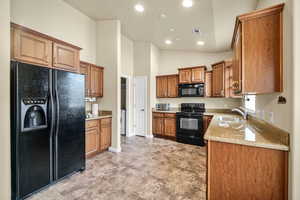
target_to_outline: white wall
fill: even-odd
[[[96,22],[91,19],[61,0],[11,0],[11,21],[18,24],[23,25],[27,27],[70,43],[78,46],[84,49],[80,53],[81,60],[89,62],[95,63],[96,59]]]
[[[294,98],[293,105],[293,109],[294,113],[293,118],[293,134],[291,140],[291,145],[292,151],[291,150],[292,163],[291,161],[292,167],[292,171],[291,175],[292,179],[291,183],[292,183],[293,194],[291,199],[296,200],[300,199],[300,189],[299,191],[300,185],[300,122],[299,124],[300,116],[300,78],[299,80],[300,72],[300,28],[300,0],[294,0],[292,5],[293,9],[293,15],[294,13],[293,19],[294,31],[293,29],[294,59],[293,82],[293,94]],[[292,3],[290,0],[289,3]]]
[[[280,3],[284,3],[287,1],[285,0],[258,0],[257,5],[257,9],[261,9],[269,7],[273,5],[280,4]]]
[[[134,72],[134,45],[133,41],[124,35],[122,35],[121,38],[121,64],[122,62],[121,69],[121,74],[124,75],[129,76],[133,76]]]
[[[0,42],[1,46],[0,51],[0,92],[0,108],[1,112],[0,119],[0,156],[1,160],[0,165],[0,200],[10,200],[10,176],[11,172],[10,167],[10,7],[10,0],[2,0],[0,8]]]
[[[133,81],[134,69],[134,44],[132,40],[127,37],[123,35],[121,37],[121,76],[125,76],[127,79],[128,83],[127,88],[128,98],[126,99],[127,103],[127,122],[128,126],[126,128],[126,135],[128,136],[132,136],[133,134],[133,124],[134,112],[133,108],[134,100]]]
[[[211,69],[211,64],[224,60],[231,59],[232,57],[232,53],[231,51],[220,53],[202,53],[194,51],[176,51],[162,50],[160,53],[159,69],[157,72],[158,75],[173,74],[178,74],[178,68],[190,67],[195,66],[203,66],[203,65],[207,66],[210,71]],[[171,98],[169,99],[157,99],[157,102],[162,103],[170,103],[172,107],[179,107],[179,104],[184,103],[196,103],[198,102],[205,103],[207,108],[230,108],[237,107],[241,105],[241,99],[210,98]]]
[[[120,143],[120,118],[121,114],[120,110],[121,92],[120,86],[121,82],[120,80],[121,76],[121,28],[120,21],[116,20],[106,20],[102,21],[98,21],[97,24],[97,55],[96,53],[97,60],[96,64],[104,67],[104,97],[98,100],[100,104],[100,109],[107,110],[112,110],[112,150],[119,151],[121,150]]]

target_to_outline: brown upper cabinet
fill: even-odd
[[[161,76],[157,76],[156,79],[156,94],[157,98],[174,98],[178,97],[178,75],[165,75]]]
[[[41,66],[52,67],[52,41],[46,39],[37,35],[32,34],[12,27],[11,32],[11,56],[12,58],[21,62],[26,62],[32,64]]]
[[[212,95],[212,71],[206,71],[205,74],[205,97],[211,97]]]
[[[57,43],[53,43],[53,67],[58,69],[62,69],[67,71],[78,72],[79,70],[79,65],[80,61],[79,58],[79,52],[77,49],[64,45]]]
[[[261,94],[279,92],[283,92],[283,72],[282,65],[283,61],[282,54],[283,50],[282,37],[283,33],[282,12],[285,4],[279,4],[279,5],[238,16],[236,22],[232,44],[234,54],[233,67],[233,78],[232,87],[235,93],[250,94]]]
[[[59,69],[67,71],[75,72],[79,72],[79,56],[81,48],[77,47],[73,45],[46,35],[25,27],[12,23],[11,26],[11,58],[14,60],[35,65]]]
[[[205,81],[205,71],[206,67],[204,66],[198,66],[200,67],[183,68],[179,69],[179,83],[182,84],[200,83],[204,83]]]
[[[91,67],[91,96],[98,97],[103,97],[103,69],[104,68],[93,65]]]
[[[91,79],[90,75],[91,71],[90,73],[91,67],[90,69],[90,64],[82,61],[80,63],[80,70],[79,72],[84,75],[85,75],[85,96],[89,97],[88,96],[90,95],[91,87]]]
[[[103,78],[104,80],[103,73],[104,69],[103,67],[99,67],[95,65],[85,62],[81,61],[80,64],[80,73],[85,75],[85,92],[87,97],[103,97]]]
[[[212,71],[212,96],[215,97],[225,97],[225,81],[224,77],[225,73],[225,62],[223,61],[212,65],[213,70]]]

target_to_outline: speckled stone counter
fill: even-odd
[[[242,120],[240,116],[238,115],[226,113],[210,113],[213,117],[211,122],[205,134],[204,139],[206,140],[222,142],[244,145],[266,148],[285,151],[289,151],[289,134],[286,132],[263,121],[252,118],[251,116],[249,120]],[[220,117],[227,117],[231,118],[233,117],[237,119],[236,121],[228,122],[220,121]]]
[[[86,121],[93,120],[101,119],[106,118],[112,117],[112,112],[110,111],[99,111],[99,112],[98,116],[93,116],[89,118],[86,118]]]

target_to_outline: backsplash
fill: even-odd
[[[169,103],[171,108],[172,107],[175,108],[180,106],[181,103],[205,103],[206,108],[225,108],[229,109],[242,106],[242,99],[238,99],[220,98],[208,98],[190,97],[188,98],[175,98],[157,99],[157,103]]]

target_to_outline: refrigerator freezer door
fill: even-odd
[[[74,172],[85,168],[85,100],[84,102],[85,94],[85,90],[84,86],[85,82],[84,75],[77,74],[58,70],[54,70],[54,91],[57,107],[56,131],[55,136],[55,179],[60,179]]]
[[[22,128],[26,122],[26,120],[22,120],[24,109],[24,101],[27,105],[27,107],[48,107],[49,93],[51,90],[51,83],[50,69],[20,63],[12,62],[12,121],[11,141],[12,149],[12,198],[15,199],[22,198],[32,193],[49,184],[52,178],[51,169],[52,168],[51,137],[50,125],[51,119],[49,108],[45,110],[41,111],[41,116],[37,116],[37,110],[30,115],[34,122],[32,126],[41,123],[43,123],[43,128],[36,129],[32,128],[25,132],[22,131]],[[41,100],[35,106],[35,102],[27,101],[29,99],[46,99],[41,104]],[[48,118],[49,123],[43,122],[38,118]]]

